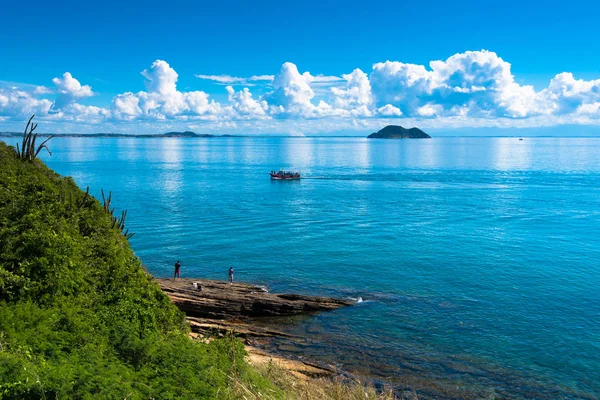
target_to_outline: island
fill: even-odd
[[[428,134],[419,129],[415,127],[408,129],[401,126],[393,125],[388,125],[382,129],[377,132],[373,133],[368,136],[369,139],[421,139],[432,138]]]

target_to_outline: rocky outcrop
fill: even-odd
[[[220,281],[193,279],[158,279],[160,286],[175,304],[180,309],[189,317],[217,320],[233,320],[243,318],[270,317],[306,314],[337,309],[354,304],[352,301],[323,297],[308,296],[295,294],[277,294],[269,293],[263,288],[258,286],[240,283],[229,284],[226,282]]]
[[[404,128],[401,126],[389,125],[377,132],[370,134],[368,138],[395,139],[416,139],[431,138],[430,136],[421,130],[415,127],[408,129]]]
[[[340,373],[335,367],[322,362],[314,362],[304,359],[295,359],[285,358],[258,348],[267,346],[277,353],[290,350],[306,344],[307,338],[284,332],[279,324],[280,318],[263,318],[299,315],[332,310],[347,306],[354,305],[353,301],[295,294],[274,294],[259,286],[241,283],[230,284],[221,281],[194,279],[157,279],[162,289],[179,309],[184,311],[192,332],[190,335],[201,340],[208,340],[212,337],[223,337],[232,333],[236,336],[242,338],[247,347],[249,361],[254,364],[274,361],[297,376],[303,379],[336,375]]]

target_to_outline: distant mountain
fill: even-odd
[[[164,137],[212,137],[215,135],[207,134],[197,134],[193,132],[189,131],[185,131],[183,132],[168,132],[161,135],[159,136]]]
[[[370,134],[367,138],[393,139],[416,139],[431,138],[430,136],[421,130],[415,127],[408,129],[406,129],[401,126],[389,125],[377,132]]]

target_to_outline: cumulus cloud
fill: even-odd
[[[332,104],[336,108],[349,111],[351,115],[367,117],[372,115],[371,107],[373,102],[371,91],[371,87],[368,76],[364,72],[359,69],[355,69],[352,73],[343,75],[347,83],[346,88],[331,87]]]
[[[581,115],[585,115],[593,117],[600,118],[600,102],[593,102],[595,103],[583,104],[579,105],[576,110],[577,114]]]
[[[258,117],[259,118],[265,117],[268,106],[267,101],[258,101],[254,99],[248,88],[244,88],[243,90],[236,92],[232,86],[227,86],[226,89],[228,93],[228,99],[235,113],[240,116],[246,118]]]
[[[53,90],[45,86],[36,86],[36,88],[34,90],[34,94],[41,95],[49,94],[53,93]]]
[[[113,100],[113,114],[115,118],[123,120],[133,120],[138,118],[147,119],[164,120],[176,118],[197,117],[214,118],[221,110],[220,104],[209,100],[209,95],[202,91],[181,92],[177,90],[178,73],[164,60],[156,60],[150,68],[140,72],[145,79],[146,92],[142,91],[137,93],[127,92],[116,96]]]
[[[311,101],[315,94],[310,84],[313,78],[309,72],[300,74],[296,65],[287,61],[282,66],[280,72],[274,78],[272,83],[273,89],[265,98],[271,107],[271,113],[280,116],[302,116],[306,117],[313,116],[316,108]]]
[[[32,114],[47,115],[53,103],[47,99],[39,99],[27,92],[15,89],[0,89],[0,116],[7,118],[24,118],[29,116]]]
[[[313,76],[308,72],[300,73],[296,65],[290,62],[286,62],[282,66],[280,72],[276,75],[271,83],[273,90],[264,97],[270,106],[269,111],[272,116],[279,118],[319,118],[331,116],[358,116],[367,117],[371,115],[369,107],[371,103],[370,87],[368,77],[361,70],[357,69],[349,74],[338,77],[321,75]],[[328,84],[330,99],[329,103],[323,99],[317,100],[315,91],[312,87]],[[339,85],[345,82],[345,86]]]
[[[377,109],[377,114],[381,116],[388,117],[398,117],[402,116],[402,111],[398,108],[389,104],[386,105]]]
[[[579,110],[589,110],[595,108],[594,104],[600,101],[600,79],[588,81],[575,79],[572,73],[559,73],[550,82],[549,86],[540,93],[543,99],[551,108],[552,112],[562,115],[570,113]]]
[[[516,83],[511,72],[511,65],[493,52],[482,50],[456,54],[443,61],[439,60],[430,62],[429,69],[422,65],[408,64],[390,61],[374,64],[370,79],[377,105],[393,104],[404,110],[406,115],[427,116],[437,115],[448,116],[461,114],[476,117],[495,117],[518,118],[548,113],[549,109],[532,86],[522,86]]]
[[[570,123],[600,123],[600,80],[581,80],[566,72],[557,74],[543,90],[536,91],[533,86],[517,83],[511,71],[511,65],[493,52],[482,50],[460,53],[422,65],[391,61],[376,63],[369,72],[356,69],[339,76],[312,74],[289,62],[283,64],[278,73],[240,77],[225,75],[195,75],[200,79],[209,80],[225,87],[220,89],[224,100],[217,103],[207,92],[196,90],[181,90],[178,86],[179,75],[165,60],[157,60],[141,72],[145,86],[145,91],[120,93],[114,97],[109,108],[80,104],[95,94],[90,86],[82,84],[68,72],[52,80],[54,88],[0,81],[0,120],[19,119],[33,113],[51,120],[99,124],[135,122],[144,126],[162,122],[166,126],[174,123],[207,124],[216,129],[245,129],[271,126],[279,129],[287,123],[296,133],[309,126],[309,120],[318,120],[319,129],[328,130],[347,128],[374,127],[384,119],[397,118],[402,125],[449,126],[534,126]],[[254,95],[248,87],[258,87]]]
[[[92,88],[88,85],[81,85],[79,81],[72,76],[70,72],[65,72],[61,78],[55,77],[52,81],[54,84],[58,93],[58,96],[54,104],[54,107],[59,110],[74,103],[80,99],[93,96]]]

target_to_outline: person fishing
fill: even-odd
[[[180,278],[180,271],[181,265],[179,260],[178,259],[174,266],[175,267],[174,274],[174,279],[176,278]]]
[[[228,280],[229,284],[232,284],[233,280],[234,269],[231,265],[228,272]]]

